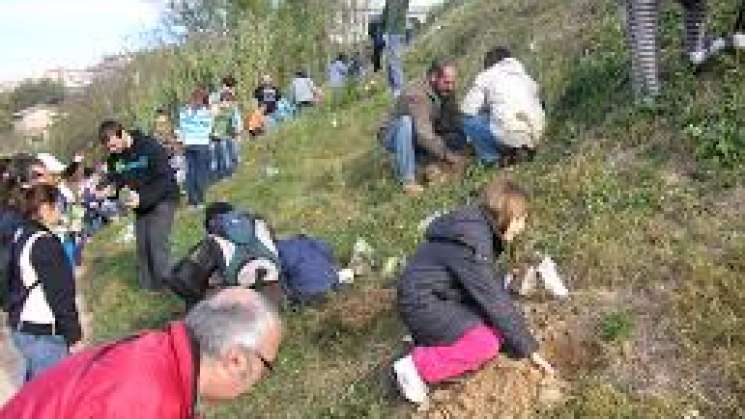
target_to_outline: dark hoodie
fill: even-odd
[[[168,161],[168,156],[164,148],[154,139],[144,135],[137,131],[131,133],[133,141],[132,145],[121,153],[110,155],[107,162],[109,182],[114,184],[118,190],[126,186],[139,193],[140,204],[134,211],[140,215],[148,213],[160,203],[166,201],[178,202],[180,196],[174,173]]]
[[[471,328],[484,323],[500,331],[504,336],[507,349],[518,358],[527,357],[538,349],[537,342],[528,329],[524,317],[515,307],[509,295],[498,281],[495,266],[495,259],[502,251],[502,245],[482,210],[477,207],[464,207],[438,218],[432,222],[425,235],[426,242],[420,245],[402,275],[398,288],[398,307],[404,322],[410,330],[417,345],[432,346],[452,344]]]

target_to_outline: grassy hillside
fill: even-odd
[[[420,73],[433,54],[457,57],[464,86],[476,74],[485,50],[497,43],[510,45],[542,84],[550,115],[546,143],[534,162],[508,170],[533,196],[528,232],[509,252],[517,263],[537,250],[554,256],[574,295],[569,302],[560,304],[537,298],[523,302],[532,324],[568,385],[566,403],[550,408],[534,405],[521,365],[504,360],[440,393],[425,417],[497,416],[520,404],[515,416],[608,417],[677,417],[694,409],[709,417],[745,416],[745,288],[740,284],[745,270],[745,188],[741,177],[743,79],[738,57],[723,57],[696,75],[680,61],[680,11],[671,4],[664,14],[663,43],[666,92],[655,104],[635,105],[630,95],[627,54],[617,3],[611,0],[473,0],[448,12],[415,43],[409,56],[409,77]],[[419,240],[418,223],[432,212],[468,202],[495,171],[473,167],[462,181],[432,188],[416,200],[404,197],[391,177],[388,160],[375,144],[374,133],[390,102],[382,92],[336,111],[315,111],[244,148],[244,163],[235,178],[212,190],[211,199],[225,198],[269,216],[279,233],[305,232],[329,240],[345,261],[356,238],[363,237],[377,249],[379,258],[409,254]],[[394,313],[395,281],[371,276],[362,280],[321,307],[287,314],[287,334],[276,373],[247,397],[211,412],[214,417],[389,417],[413,414],[385,385],[385,366],[402,350],[404,330]],[[87,297],[94,312],[96,340],[162,325],[180,309],[175,299],[141,293],[135,284],[133,248],[114,243],[115,227],[98,237],[89,254]],[[176,253],[180,254],[201,236],[201,214],[180,212],[174,237]],[[715,2],[714,27],[731,25],[731,2]],[[266,167],[277,167],[280,174],[268,177]]]

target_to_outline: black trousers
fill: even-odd
[[[154,290],[160,289],[170,272],[170,237],[177,203],[173,201],[162,201],[145,214],[137,214],[135,224],[138,279],[140,286],[145,289]]]
[[[379,47],[373,46],[372,55],[372,61],[374,72],[379,72],[382,68],[382,56],[384,48],[383,47]]]

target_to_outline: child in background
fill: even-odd
[[[510,181],[498,179],[487,184],[480,204],[457,209],[434,220],[425,233],[425,242],[420,245],[402,275],[398,287],[398,308],[404,322],[412,333],[415,346],[411,353],[395,362],[393,368],[402,394],[412,403],[424,403],[428,397],[428,386],[479,368],[496,356],[503,345],[518,358],[528,358],[547,375],[553,375],[553,368],[538,354],[538,343],[529,330],[522,314],[515,306],[496,275],[495,261],[503,249],[503,245],[510,242],[524,229],[527,216],[527,196]]]
[[[215,115],[212,136],[214,140],[217,166],[217,174],[218,178],[222,178],[232,175],[238,162],[238,147],[236,138],[242,128],[240,125],[240,114],[233,93],[229,91],[223,91],[220,96],[220,101],[216,106],[214,113]]]
[[[265,132],[265,125],[266,121],[265,112],[266,106],[260,103],[253,111],[249,116],[248,121],[248,129],[250,136],[255,137],[261,135]]]

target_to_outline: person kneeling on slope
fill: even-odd
[[[397,291],[398,307],[401,317],[413,336],[415,346],[409,354],[394,363],[393,368],[400,389],[404,397],[415,404],[424,403],[428,397],[428,386],[478,369],[496,356],[503,345],[512,354],[519,358],[529,357],[533,363],[547,375],[553,375],[553,369],[538,352],[538,343],[530,332],[523,316],[513,303],[508,293],[497,279],[495,260],[502,251],[503,244],[512,241],[524,228],[527,215],[527,201],[525,193],[510,181],[499,179],[487,184],[480,204],[457,209],[434,220],[425,233],[426,241],[419,247],[401,276]]]

